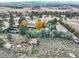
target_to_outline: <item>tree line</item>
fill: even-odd
[[[79,16],[79,12],[58,12],[54,11],[56,12],[49,11],[41,12],[37,12],[31,11],[33,12],[28,13],[28,17],[29,15],[32,20],[33,18],[33,16],[38,16],[36,17],[42,18],[43,14],[44,15],[50,16],[48,15],[54,16],[61,17],[61,15],[65,15],[66,17],[71,18],[77,16]]]

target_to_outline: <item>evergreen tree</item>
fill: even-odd
[[[10,14],[9,24],[9,28],[12,28],[14,24],[14,19],[12,14]]]
[[[25,35],[26,33],[27,21],[26,19],[22,17],[22,18],[19,19],[19,32],[21,35]]]
[[[2,30],[2,20],[0,20],[0,33]]]

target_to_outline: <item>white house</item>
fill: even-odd
[[[28,21],[28,23],[27,27],[34,27],[34,21]]]

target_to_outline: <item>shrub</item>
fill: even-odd
[[[55,30],[53,30],[50,32],[50,36],[53,38],[61,38],[62,35],[63,34]]]
[[[52,30],[52,32],[54,35],[54,37],[59,37],[59,32],[56,30]]]
[[[48,37],[53,38],[55,37],[54,32],[54,31],[53,29],[50,33],[50,36]]]
[[[68,32],[67,33],[63,32],[59,32],[55,30],[52,30],[50,33],[51,38],[61,38],[68,39],[72,39],[72,34]]]
[[[12,35],[9,33],[8,32],[7,38],[10,42],[12,38]]]
[[[31,29],[31,28],[27,30],[26,33],[26,37],[31,38],[39,37],[38,36],[38,30],[34,29]]]
[[[30,53],[34,54],[38,53],[38,48],[37,47],[33,47],[32,50],[32,52]]]
[[[19,28],[19,32],[21,35],[25,35],[26,33],[26,27],[25,26],[21,26],[20,24]]]
[[[45,37],[43,38],[48,37],[49,37],[49,31],[44,28],[40,29],[39,33],[39,37]]]
[[[51,27],[51,23],[47,23],[46,25],[47,29],[50,25]]]
[[[52,30],[56,30],[56,25],[51,25],[50,27],[49,25],[49,30],[52,31]]]
[[[0,47],[3,47],[4,42],[0,37]]]
[[[55,24],[53,25],[57,24],[57,19],[55,18],[52,20],[48,21],[47,25],[49,23],[51,23],[51,25]]]
[[[38,37],[37,32],[35,31],[31,32],[29,34],[30,37],[35,38],[33,37]]]
[[[68,32],[63,35],[65,35],[64,38],[68,39],[72,39],[72,34]]]
[[[43,28],[39,30],[31,29],[26,32],[26,37],[30,38],[28,37],[32,38],[36,38],[38,37],[42,38],[46,38],[47,36],[47,39],[50,35],[50,31],[46,28]]]

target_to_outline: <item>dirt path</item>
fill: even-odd
[[[68,32],[72,34],[72,40],[73,38],[74,42],[79,43],[79,38],[69,31],[62,25],[59,23],[58,23],[56,27],[57,29],[57,31],[62,32],[66,32],[64,33]]]
[[[68,32],[68,30],[58,22],[56,26],[57,30],[60,32]]]

